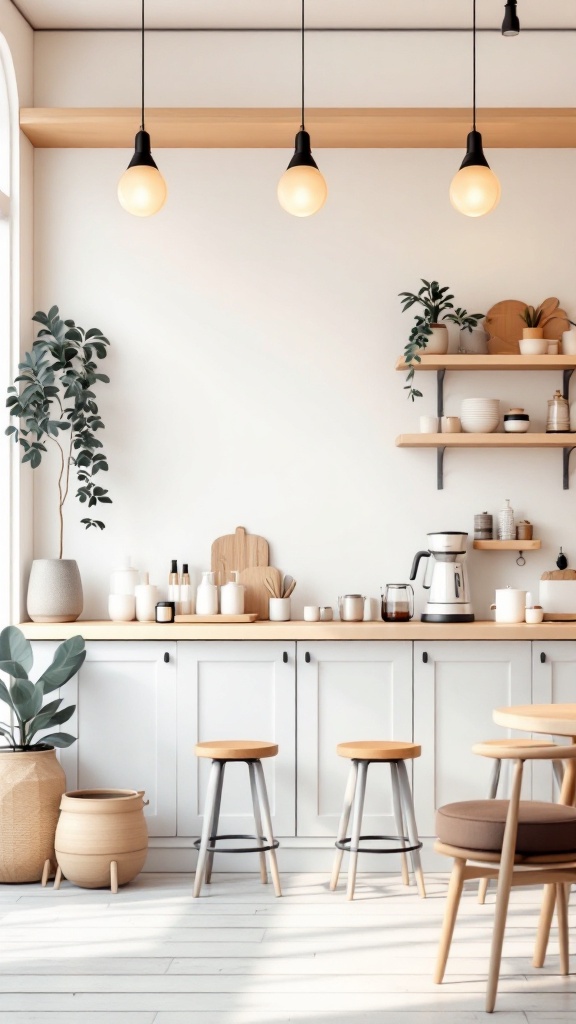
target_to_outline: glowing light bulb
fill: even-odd
[[[134,155],[127,169],[122,176],[118,184],[118,199],[123,208],[128,212],[136,216],[146,217],[157,213],[163,206],[167,196],[167,189],[166,184],[151,155],[150,135],[142,129],[136,134]]]
[[[480,217],[492,211],[498,204],[501,194],[501,188],[498,178],[488,166],[470,164],[460,169],[454,177],[450,186],[450,201],[454,208],[464,215],[472,217]]]
[[[302,164],[288,168],[279,180],[277,192],[279,202],[283,209],[294,216],[303,217],[312,215],[322,208],[327,197],[328,192],[326,183],[318,168]]]

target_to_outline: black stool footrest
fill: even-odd
[[[266,837],[261,837],[248,834],[235,834],[229,835],[210,836],[209,844],[206,848],[207,852],[243,853],[250,852],[256,852],[261,853],[279,848],[279,841],[275,839],[271,844],[266,844]],[[232,840],[230,839],[260,840],[263,845],[248,847],[249,846],[228,848],[219,851],[215,844],[224,840]],[[196,849],[200,849],[201,839],[196,839],[193,844]]]
[[[378,854],[387,854],[406,853],[421,849],[424,843],[420,842],[411,845],[408,837],[395,835],[391,836],[385,835],[364,835],[359,837],[360,841],[372,841],[377,840],[398,841],[404,841],[407,845],[391,848],[379,848],[363,847],[359,846],[355,848],[350,847],[351,838],[346,838],[340,841],[336,841],[335,846],[339,849],[351,852],[364,852]]]

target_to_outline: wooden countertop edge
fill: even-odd
[[[338,621],[314,623],[294,620],[289,622],[257,622],[245,624],[160,624],[145,622],[120,622],[80,620],[72,623],[22,623],[18,626],[29,640],[62,640],[79,633],[87,640],[156,640],[160,641],[177,640],[283,640],[287,641],[348,640],[508,640],[576,640],[576,622],[545,622],[537,625],[519,624],[498,624],[492,621],[478,621],[471,623],[423,623],[418,620],[403,624],[376,622],[347,623]]]

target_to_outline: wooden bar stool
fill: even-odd
[[[410,786],[405,761],[421,756],[421,747],[413,743],[392,741],[357,741],[338,744],[337,751],[339,756],[350,759],[352,763],[346,789],[336,844],[337,849],[330,884],[331,891],[337,887],[344,849],[350,853],[347,886],[347,899],[352,900],[354,896],[358,852],[401,853],[403,883],[409,885],[406,853],[410,853],[413,869],[421,898],[426,896],[419,851],[423,844],[419,841]],[[373,836],[361,835],[361,828],[368,769],[371,763],[388,763],[390,767],[395,820],[398,836]],[[360,841],[381,840],[397,841],[402,845],[389,848],[360,848]],[[351,836],[346,838],[351,812],[352,816]],[[404,835],[404,821],[409,836]]]
[[[195,841],[194,845],[199,851],[194,883],[193,898],[199,897],[203,882],[210,884],[214,854],[217,850],[216,844],[223,840],[239,839],[254,840],[259,845],[230,848],[225,849],[227,853],[259,852],[261,877],[263,884],[268,882],[265,853],[269,854],[270,870],[276,896],[282,896],[275,851],[279,844],[273,835],[269,803],[261,759],[277,756],[278,746],[272,743],[247,740],[231,741],[205,741],[195,745],[196,756],[213,760],[208,785],[201,838]],[[233,835],[217,835],[225,767],[231,762],[244,761],[248,766],[256,835],[237,834]]]
[[[551,747],[552,741],[541,740],[521,737],[513,739],[494,739],[482,742],[485,748],[492,746],[496,747],[505,744],[507,748],[524,748]],[[499,757],[494,759],[488,795],[488,799],[496,799],[499,785],[502,761]],[[561,791],[563,779],[563,766],[561,760],[553,760],[552,765],[554,777],[559,792]],[[486,877],[480,880],[478,890],[478,903],[484,904],[490,880]]]

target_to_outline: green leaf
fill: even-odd
[[[25,673],[29,671],[33,664],[33,655],[30,643],[16,626],[8,626],[0,634],[0,661],[13,661],[17,662],[24,667]]]
[[[11,660],[0,661],[0,671],[4,672],[13,677],[28,679],[28,675],[21,663]]]
[[[60,732],[51,734],[41,737],[40,743],[51,745],[55,747],[62,748],[69,746],[76,741],[76,737],[66,733]]]
[[[48,711],[49,705],[45,705],[40,712],[30,724],[30,727],[27,733],[27,739],[29,740],[38,732],[44,729],[63,724],[72,717],[76,709],[74,705],[68,707],[61,710]],[[62,700],[51,702],[54,704],[60,704]]]
[[[43,684],[45,694],[49,693],[66,683],[79,669],[85,660],[86,654],[84,640],[79,634],[61,643],[56,652],[51,666],[43,673],[38,682]]]
[[[0,680],[0,699],[5,703],[12,709],[14,708],[10,692],[4,683]]]
[[[43,695],[43,690],[41,682],[35,684],[27,679],[15,679],[11,687],[11,693],[13,705],[18,716],[24,721],[28,721],[37,715],[42,705]]]

